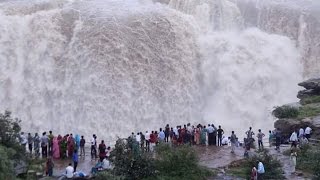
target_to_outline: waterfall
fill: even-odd
[[[133,132],[158,129],[166,124],[179,125],[188,123],[219,124],[229,130],[244,131],[249,125],[257,128],[268,127],[272,128],[273,119],[270,115],[273,106],[294,101],[298,88],[296,84],[302,80],[303,72],[308,72],[303,61],[307,60],[302,46],[307,48],[311,42],[307,41],[309,31],[308,16],[299,14],[300,26],[298,36],[270,30],[262,24],[270,20],[263,19],[263,10],[256,20],[249,21],[244,7],[253,5],[225,0],[139,0],[85,0],[79,1],[55,0],[13,1],[0,2],[0,65],[0,110],[8,109],[22,119],[23,130],[30,132],[39,132],[51,130],[57,134],[71,133],[85,135],[88,139],[94,133],[111,145],[117,136],[124,137]],[[251,10],[257,11],[257,2]]]

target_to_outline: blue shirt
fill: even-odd
[[[159,134],[159,138],[162,140],[166,139],[165,138],[165,134],[162,130]]]
[[[74,162],[78,162],[78,153],[73,153],[73,160]]]

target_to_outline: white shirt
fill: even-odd
[[[300,128],[299,133],[299,137],[303,137],[304,133],[304,129],[302,128]]]
[[[21,144],[26,144],[27,143],[27,139],[25,135],[23,134],[20,135],[21,140]]]
[[[298,141],[297,135],[296,132],[294,132],[291,134],[290,141]]]
[[[145,139],[148,140],[150,140],[150,133],[148,131],[145,135]]]
[[[214,132],[214,128],[211,126],[207,127],[208,134],[209,133],[213,133]]]
[[[73,177],[74,169],[72,166],[68,166],[66,169],[66,177],[68,178],[72,178]]]
[[[176,136],[179,136],[179,133],[177,128],[175,128],[177,127],[173,128],[173,132],[174,132]]]
[[[309,127],[308,126],[305,130],[305,134],[311,134],[312,129]]]
[[[141,139],[140,133],[139,135],[136,135],[136,141],[140,143]]]
[[[91,145],[95,145],[96,143],[96,142],[95,138],[92,138],[91,143]]]
[[[223,145],[228,145],[229,141],[227,137],[223,137],[223,138],[221,142]]]
[[[260,174],[261,174],[265,173],[264,164],[263,166],[262,162],[259,162],[258,164],[258,168],[257,172]]]

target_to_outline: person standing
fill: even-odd
[[[297,134],[294,130],[290,137],[290,138],[291,143],[292,141],[291,148],[294,147],[296,148],[297,147],[297,143],[298,139]]]
[[[26,145],[28,141],[27,140],[26,136],[25,136],[24,132],[21,132],[20,137],[20,142],[21,146],[25,149],[24,150],[26,149]]]
[[[85,156],[85,141],[84,136],[81,136],[80,145],[80,156]]]
[[[214,129],[209,123],[207,128],[208,138],[208,143],[209,147],[211,145],[213,145],[213,139],[214,133]]]
[[[165,142],[168,142],[169,140],[170,131],[170,127],[168,123],[165,128],[165,133],[164,131],[165,135]]]
[[[48,151],[48,144],[49,140],[47,134],[46,136],[46,132],[43,132],[41,139],[40,138],[41,143],[42,153],[42,157],[47,157]]]
[[[308,140],[309,140],[309,139],[311,136],[312,129],[308,126],[309,127],[306,127],[305,131],[305,135]]]
[[[93,134],[93,138],[91,140],[91,160],[95,159],[97,155],[96,144],[96,136],[97,135]]]
[[[273,138],[273,134],[271,130],[269,130],[269,147],[272,147],[272,143],[274,136]]]
[[[236,144],[237,142],[237,138],[233,130],[232,133],[230,137],[231,147],[231,153],[234,153]]]
[[[52,131],[49,131],[48,140],[48,145],[49,155],[52,156],[53,146],[53,142],[54,134],[53,136]]]
[[[257,180],[257,171],[256,167],[253,167],[251,171],[251,180]]]
[[[31,155],[32,155],[33,143],[33,136],[32,138],[31,133],[28,133],[27,142],[28,140],[28,147],[30,154]]]
[[[46,173],[50,178],[52,176],[53,172],[54,164],[52,159],[50,156],[47,158],[46,165]]]
[[[150,150],[150,134],[147,130],[145,134],[146,147],[146,151],[149,152]]]
[[[203,128],[201,128],[200,140],[200,144],[202,145],[206,145],[206,142],[207,130],[206,126],[203,126]]]
[[[74,167],[74,172],[76,172],[76,170],[78,163],[78,158],[79,160],[78,155],[78,153],[76,149],[74,149],[73,156],[72,157],[74,166],[73,169]]]
[[[247,140],[249,143],[250,148],[252,145],[253,140],[253,136],[255,135],[253,131],[252,132],[252,127],[249,127],[249,129],[247,132],[246,130]]]
[[[217,144],[217,129],[214,125],[214,124],[211,125],[213,129],[213,136],[212,141],[212,145],[216,146]]]
[[[104,157],[105,159],[106,153],[106,146],[103,139],[99,145],[98,150],[99,148],[99,156],[101,161],[103,161]]]
[[[292,174],[294,174],[296,170],[297,155],[297,153],[292,149],[291,151],[290,158],[292,166]]]
[[[280,151],[281,137],[282,137],[281,132],[279,128],[277,128],[275,132],[276,142],[276,148],[275,149],[279,151]]]
[[[260,129],[259,128],[257,136],[258,140],[258,145],[259,149],[263,149],[263,137],[266,135],[260,131],[262,130]]]
[[[39,157],[40,155],[40,136],[39,138],[38,133],[35,133],[35,135],[33,139],[34,141],[34,145],[35,157]]]
[[[59,141],[57,137],[54,137],[52,143],[52,155],[54,159],[59,159],[60,157],[60,150]]]
[[[302,127],[299,129],[298,140],[299,138],[299,143],[300,145],[302,141],[305,134],[304,129]]]
[[[217,126],[220,128],[217,130],[218,138],[218,146],[222,146],[222,136],[224,133],[223,128],[222,130],[221,125]]]

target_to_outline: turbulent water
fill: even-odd
[[[220,124],[228,130],[242,131],[249,126],[267,129],[272,128],[273,121],[270,112],[275,105],[296,101],[297,84],[302,78],[319,74],[319,56],[319,19],[313,6],[296,5],[303,1],[277,4],[265,1],[207,0],[85,0],[78,1],[54,0],[15,1],[9,0],[0,2],[0,110],[12,110],[14,115],[22,119],[23,130],[30,132],[39,132],[52,129],[56,134],[76,133],[90,136],[94,133],[112,143],[117,136],[123,137],[132,132],[156,129],[166,124],[175,125],[185,124],[210,123]]]

